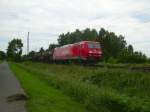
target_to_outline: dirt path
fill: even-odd
[[[24,92],[20,85],[18,81],[9,68],[8,64],[6,63],[8,62],[3,62],[5,63],[0,64],[0,112],[26,112],[25,110],[24,103],[25,105],[25,101],[15,101],[9,102],[7,101],[7,97],[13,95],[17,94],[21,94],[24,93]]]

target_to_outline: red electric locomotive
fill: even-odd
[[[102,51],[100,45],[100,43],[99,42],[87,41],[80,41],[82,42],[71,44],[65,45],[61,47],[58,47],[54,49],[53,58],[54,61],[62,61],[60,60],[64,61],[71,60],[75,60],[90,61],[88,60],[96,61],[101,59],[102,57]]]

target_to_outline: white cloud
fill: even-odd
[[[102,27],[109,30],[117,33],[118,34],[123,34],[126,38],[127,42],[134,45],[135,49],[143,52],[150,56],[150,39],[149,35],[150,35],[149,29],[150,27],[150,0],[87,0],[43,0],[45,1],[37,0],[0,0],[0,27],[1,25],[0,32],[0,49],[6,49],[8,41],[14,37],[22,37],[24,43],[26,44],[26,36],[28,31],[32,32],[30,36],[31,38],[31,49],[36,50],[42,46],[47,47],[49,43],[56,42],[59,34],[64,32],[73,31],[77,28],[84,29],[88,27],[92,28],[96,28],[98,31]],[[24,50],[26,46],[25,44]]]

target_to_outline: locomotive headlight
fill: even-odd
[[[91,51],[89,51],[89,53],[94,53]]]
[[[97,53],[101,54],[103,52],[100,51]]]

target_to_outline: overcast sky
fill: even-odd
[[[24,43],[24,53],[26,53],[26,40],[27,32],[30,31],[30,50],[37,50],[41,47],[47,48],[50,43],[56,43],[59,34],[68,32],[69,31],[73,31],[78,28],[78,29],[82,30],[88,27],[91,28],[96,28],[98,31],[102,27],[117,34],[121,34],[125,36],[128,43],[133,45],[136,50],[141,51],[149,56],[150,56],[150,0],[0,0],[0,50],[6,50],[9,42],[13,38],[17,38],[17,37],[22,39]]]

